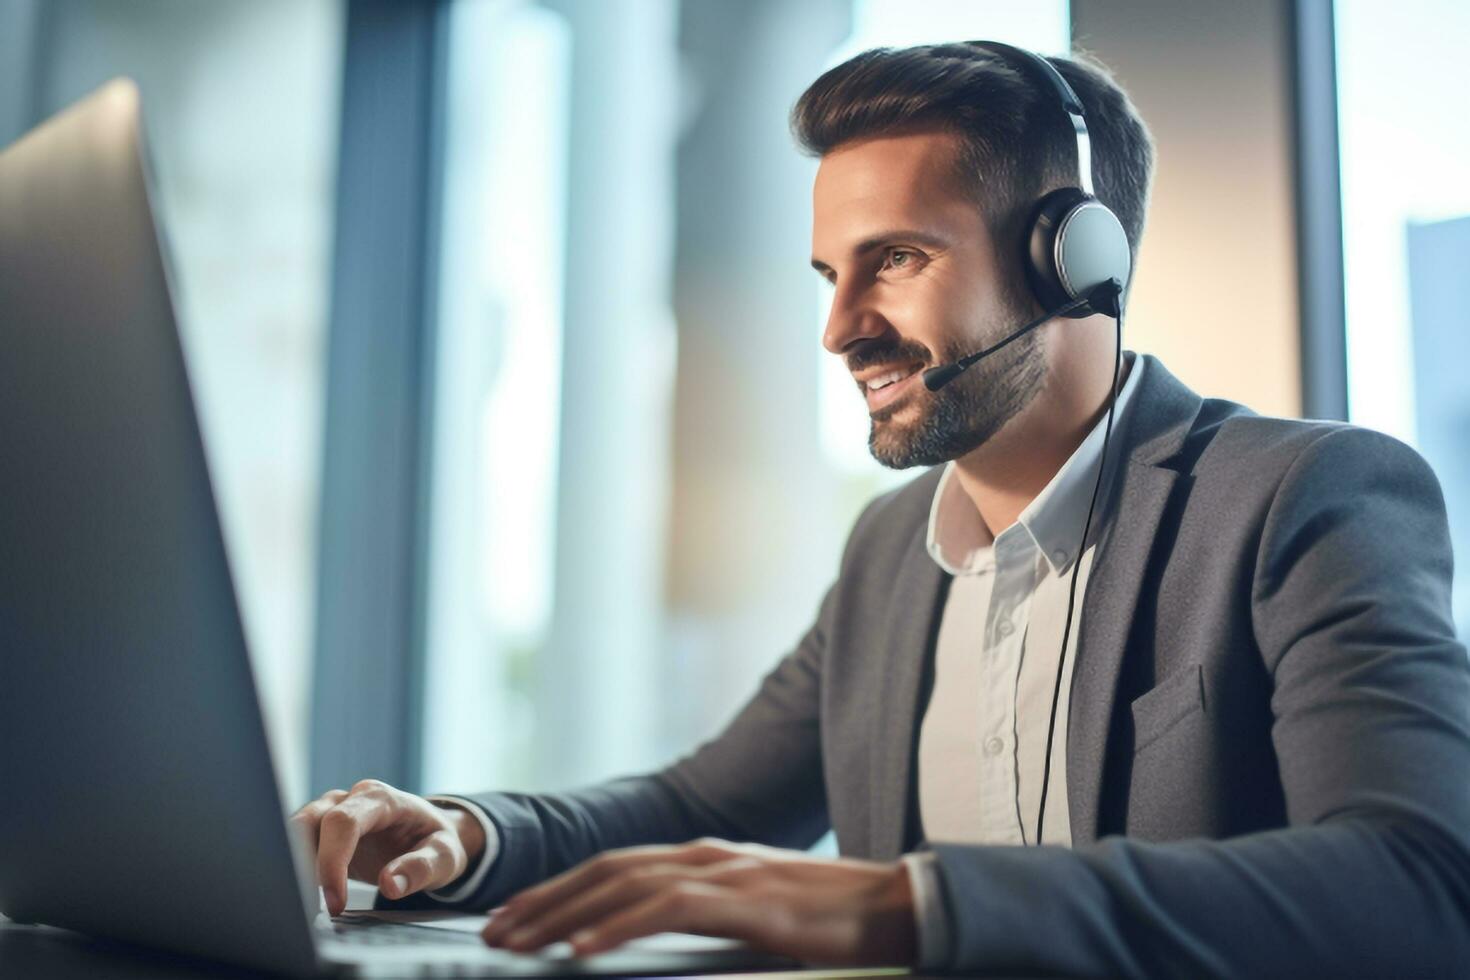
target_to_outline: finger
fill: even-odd
[[[330,915],[339,915],[345,908],[347,897],[346,882],[350,863],[362,835],[390,822],[395,808],[388,798],[375,792],[359,795],[350,795],[325,813],[320,820],[317,860],[318,879],[322,885]]]
[[[740,887],[752,885],[764,879],[780,876],[781,870],[779,866],[754,856],[741,856],[706,866],[699,871],[699,880],[724,887]]]
[[[534,918],[524,918],[509,924],[498,922],[494,931],[487,927],[483,935],[487,943],[518,951],[538,949],[550,943],[562,940],[579,929],[599,922],[619,910],[675,885],[689,877],[695,871],[684,864],[649,865],[615,874],[601,883]]]
[[[573,934],[570,940],[576,956],[588,956],[611,949],[633,939],[662,932],[683,932],[738,939],[759,943],[764,912],[760,906],[735,892],[702,882],[686,881],[613,914],[601,922],[584,928]]]
[[[295,827],[300,835],[315,849],[317,845],[320,821],[325,813],[349,794],[344,790],[330,790],[317,799],[303,806],[290,817],[290,824]]]
[[[730,889],[755,882],[763,874],[767,874],[759,860],[751,857],[740,857],[710,865],[696,866],[677,864],[646,865],[617,874],[590,891],[574,897],[535,920],[525,920],[504,939],[506,947],[515,950],[538,949],[548,944],[566,939],[570,935],[652,895],[678,887],[683,882],[700,882]]]
[[[511,897],[496,915],[487,930],[487,941],[492,937],[499,939],[520,923],[533,921],[551,909],[592,888],[614,875],[642,866],[657,864],[707,865],[730,859],[738,853],[728,842],[703,838],[685,845],[654,845],[624,848],[605,852],[545,882]]]
[[[447,831],[441,831],[428,835],[417,848],[387,863],[379,874],[378,885],[380,891],[389,899],[398,899],[421,890],[439,887],[457,878],[464,870],[458,857],[464,850],[454,848]]]

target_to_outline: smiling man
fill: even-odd
[[[974,43],[867,52],[823,74],[792,112],[797,139],[821,160],[814,188],[813,265],[835,288],[822,344],[850,369],[871,421],[870,450],[885,465],[924,471],[863,510],[812,626],[719,736],[658,772],[559,794],[482,793],[423,799],[370,780],[309,803],[295,819],[314,842],[329,907],[342,909],[347,876],[377,883],[390,907],[504,908],[486,929],[486,941],[522,951],[567,939],[583,954],[666,929],[730,936],[810,961],[1095,975],[1457,975],[1470,954],[1470,666],[1449,622],[1451,563],[1443,502],[1433,474],[1413,451],[1388,437],[1345,425],[1268,418],[1188,390],[1154,358],[1120,353],[1120,323],[1095,306],[1057,317],[1026,256],[1038,198],[1075,183],[1088,161],[1061,102],[1033,63]],[[1124,92],[1092,61],[1049,58],[1085,106],[1096,192],[1126,232],[1129,269],[1141,238],[1153,165],[1151,138]],[[920,373],[1001,341],[1038,316],[1043,322],[937,390]],[[831,827],[843,857],[820,859],[801,852]]]

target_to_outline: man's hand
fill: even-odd
[[[346,907],[348,878],[376,884],[382,894],[393,900],[421,890],[441,887],[459,877],[485,848],[484,833],[474,816],[461,808],[446,809],[374,779],[357,782],[350,791],[332,790],[298,810],[290,821],[315,849],[317,879],[323,888],[329,912],[338,916]]]
[[[629,848],[607,852],[511,898],[482,932],[487,943],[523,953],[557,941],[569,940],[578,956],[596,953],[643,935],[672,931],[739,939],[767,951],[821,964],[910,965],[917,959],[917,942],[912,892],[904,865],[849,859],[816,859],[795,851],[705,839],[684,845]]]

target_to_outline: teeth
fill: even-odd
[[[867,384],[869,389],[875,391],[908,377],[913,372],[906,370],[897,370],[885,375],[880,376],[870,380]]]

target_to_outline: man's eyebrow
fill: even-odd
[[[944,248],[950,244],[948,240],[937,235],[916,229],[890,229],[870,236],[858,244],[853,250],[853,256],[860,256],[876,248],[898,241],[909,241],[932,248]],[[817,258],[811,258],[811,266],[819,272],[832,272],[831,267]]]

